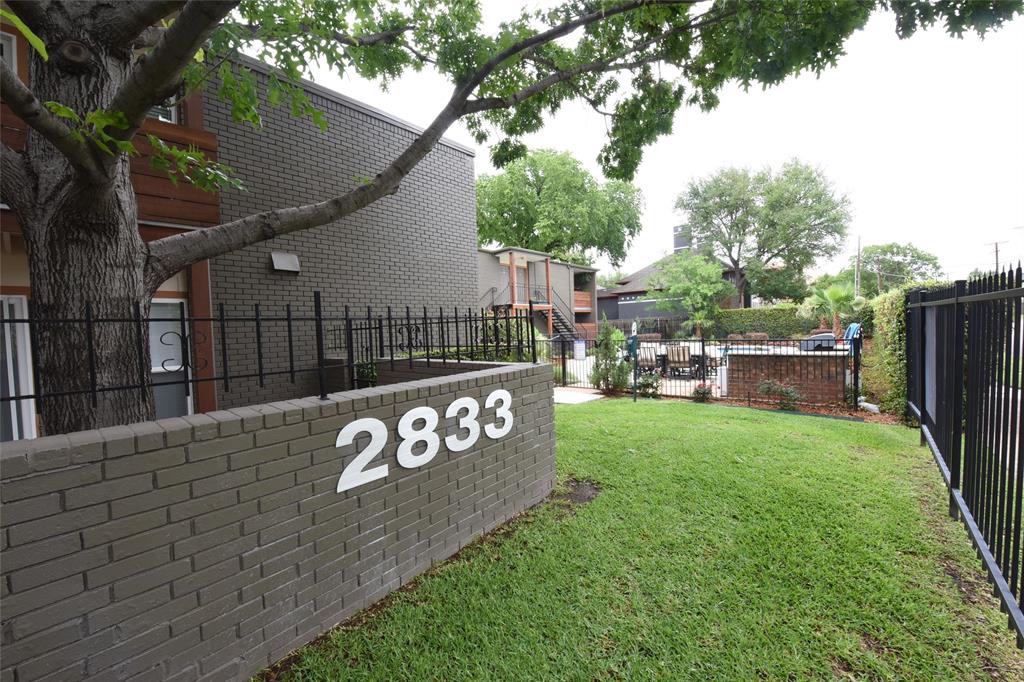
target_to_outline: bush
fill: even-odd
[[[629,384],[631,369],[630,365],[622,360],[622,343],[625,338],[623,333],[610,325],[602,324],[599,329],[595,351],[595,362],[590,377],[591,384],[597,389],[607,394],[623,392]]]
[[[361,388],[376,387],[378,380],[378,370],[377,363],[373,361],[366,361],[355,364],[355,371],[356,385]]]
[[[817,325],[816,320],[806,319],[798,315],[796,306],[791,304],[778,304],[759,308],[729,309],[722,310],[710,331],[713,338],[724,338],[731,334],[746,334],[754,332],[767,333],[771,339],[783,339],[809,334]]]
[[[905,316],[905,298],[908,291],[918,289],[932,289],[948,285],[948,283],[931,281],[907,284],[890,290],[878,296],[871,301],[874,331],[872,342],[862,357],[863,370],[862,374],[864,391],[873,400],[877,401],[881,410],[893,414],[903,415],[906,409],[906,378],[907,374],[905,350],[906,339]]]
[[[641,374],[636,383],[638,397],[655,398],[660,397],[660,387],[661,379],[660,375],[654,374]]]
[[[704,403],[710,401],[714,392],[711,387],[704,383],[700,383],[692,392],[692,399],[696,402]]]
[[[770,398],[774,398],[778,407],[784,410],[794,410],[802,397],[796,389],[790,386],[775,381],[770,379],[762,379],[758,385],[758,393]]]

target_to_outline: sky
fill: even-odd
[[[819,167],[851,204],[852,220],[843,254],[817,265],[813,273],[836,272],[855,253],[858,236],[862,246],[896,241],[913,244],[937,255],[948,277],[960,279],[976,268],[993,269],[997,243],[1002,264],[1024,258],[1024,18],[1019,18],[983,39],[971,34],[957,40],[936,26],[901,41],[895,34],[893,16],[879,13],[846,43],[846,56],[819,77],[805,73],[768,90],[730,86],[722,92],[720,105],[710,113],[687,107],[676,114],[672,133],[649,146],[634,181],[646,197],[642,227],[622,267],[629,273],[671,251],[672,227],[684,221],[674,209],[675,199],[689,182],[726,167],[777,168],[792,157]],[[314,72],[317,82],[420,126],[426,126],[449,98],[452,88],[436,71],[409,72],[385,92],[375,83],[321,69]],[[524,140],[531,147],[571,152],[600,180],[604,180],[595,158],[605,139],[605,120],[583,104],[566,106],[541,131]],[[448,137],[476,149],[476,174],[493,173],[487,146],[477,145],[459,122],[449,130]],[[518,4],[484,0],[485,25],[492,28]],[[609,273],[607,260],[595,264]]]

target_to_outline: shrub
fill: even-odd
[[[356,382],[357,386],[363,388],[376,386],[378,381],[378,370],[377,363],[372,361],[366,361],[355,364],[355,368]]]
[[[779,408],[786,410],[794,410],[802,397],[796,389],[790,386],[775,381],[770,379],[762,379],[758,385],[758,394],[774,399]]]
[[[730,334],[746,334],[754,332],[767,333],[771,339],[781,339],[806,335],[817,326],[817,321],[799,317],[795,304],[778,304],[759,308],[730,309],[722,310],[711,330],[713,338],[724,338]]]
[[[711,400],[713,393],[712,389],[709,385],[702,383],[695,387],[692,393],[692,399],[696,402],[705,403]]]
[[[661,379],[660,375],[654,374],[641,374],[636,383],[638,397],[655,398],[660,397],[660,387]]]
[[[595,350],[595,362],[590,377],[591,384],[597,389],[607,394],[622,392],[629,385],[631,366],[622,360],[622,343],[626,337],[622,332],[607,324],[602,324],[599,329]]]
[[[863,370],[862,375],[865,393],[878,402],[880,409],[891,414],[904,414],[906,407],[906,357],[905,298],[908,291],[916,289],[931,289],[949,285],[948,283],[931,281],[907,284],[887,291],[872,300],[874,335],[862,359]]]

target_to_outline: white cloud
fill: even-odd
[[[676,117],[673,133],[648,148],[635,181],[647,197],[642,229],[626,261],[627,270],[639,268],[666,252],[671,246],[671,227],[681,219],[672,209],[676,196],[688,181],[727,166],[776,167],[793,156],[821,167],[839,190],[849,196],[854,214],[846,252],[832,263],[822,263],[819,269],[835,269],[852,255],[859,234],[863,245],[892,241],[911,242],[938,255],[949,276],[964,277],[972,268],[993,266],[993,242],[999,242],[1003,262],[1024,258],[1024,21],[1018,19],[983,40],[973,35],[955,40],[938,26],[901,41],[895,35],[893,17],[880,13],[847,43],[847,55],[819,78],[806,73],[767,91],[729,87],[722,94],[720,107],[709,113],[684,108]],[[431,71],[407,74],[386,93],[370,82],[317,71],[321,83],[424,127],[443,106],[452,90],[444,79]],[[604,120],[584,105],[568,105],[542,131],[526,140],[533,147],[547,147],[572,152],[595,174],[601,173],[595,160],[605,136]],[[487,149],[476,146],[460,123],[449,132],[449,137],[477,148],[477,173],[491,171]],[[486,6],[489,27],[512,3],[491,3]]]

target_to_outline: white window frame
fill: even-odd
[[[15,35],[6,31],[0,31],[0,41],[5,42],[5,48],[10,47],[4,50],[5,58],[9,53],[9,65],[12,71],[16,74],[18,65],[17,62],[17,40]]]
[[[18,349],[19,362],[17,367],[13,366],[11,347],[12,339],[9,333],[5,335],[7,365],[5,369],[12,377],[17,376],[19,385],[23,387],[21,393],[34,393],[32,370],[31,343],[29,337],[30,331],[28,323],[19,323],[13,324],[5,322],[7,329],[14,325],[23,331],[24,347]],[[1,409],[10,410],[12,423],[19,425],[21,437],[17,440],[37,438],[35,399],[21,400],[23,412],[20,424],[16,418],[17,414],[15,401],[7,402]],[[15,319],[27,319],[27,297],[23,295],[5,295],[0,296],[0,302],[5,309],[9,302],[13,302],[16,308]]]
[[[149,115],[150,117],[160,121],[174,124],[178,124],[180,119],[179,112],[179,108],[177,104],[167,107],[170,113],[170,118],[164,118],[154,113],[155,107],[150,110]]]
[[[184,303],[186,319],[189,315],[188,303],[187,299],[164,297],[156,297],[151,300],[151,304],[166,303],[175,304]],[[184,368],[173,370],[164,369],[161,365],[153,365],[153,358],[151,352],[150,365],[150,375],[156,374],[182,372]],[[194,386],[190,386],[186,396],[187,410],[186,414],[190,415],[194,414],[193,390]],[[181,360],[185,362],[187,358]],[[184,372],[185,376],[189,373]]]

